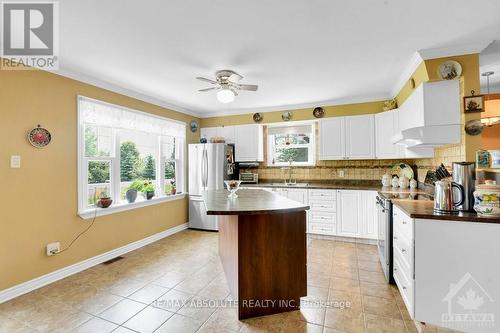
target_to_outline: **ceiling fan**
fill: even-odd
[[[222,103],[229,103],[233,101],[237,95],[240,90],[252,91],[256,91],[259,87],[257,85],[247,84],[240,84],[239,81],[244,77],[239,74],[231,70],[220,70],[215,73],[215,80],[210,79],[202,77],[197,77],[196,79],[210,83],[215,86],[198,90],[198,91],[203,92],[214,90],[218,90],[217,95],[217,99]]]

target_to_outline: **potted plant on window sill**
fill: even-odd
[[[175,195],[176,193],[176,185],[175,180],[171,180],[170,183],[171,181],[171,188],[170,193],[171,195]]]
[[[151,200],[154,197],[155,193],[155,188],[152,182],[147,182],[143,184],[142,192],[144,193],[147,200]]]
[[[138,192],[142,191],[143,186],[145,181],[141,180],[134,180],[129,186],[125,194],[126,200],[127,198],[128,203],[132,203],[136,201],[137,195]]]
[[[113,201],[109,195],[105,192],[102,192],[99,199],[97,202],[97,206],[101,208],[107,208],[111,205]]]

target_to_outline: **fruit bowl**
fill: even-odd
[[[236,195],[236,193],[239,188],[241,181],[237,180],[226,180],[224,182],[227,188],[227,190],[231,193],[227,196],[230,198],[235,198],[239,197]]]

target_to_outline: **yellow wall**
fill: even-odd
[[[419,86],[423,82],[429,81],[429,76],[426,67],[425,62],[421,62],[420,64],[414,72],[411,77],[404,85],[399,92],[396,97],[397,102],[398,106],[402,105],[405,101],[411,94],[413,92],[414,88]],[[413,77],[414,83],[414,87],[412,87],[410,82]]]
[[[91,220],[83,220],[77,216],[77,94],[190,123],[193,117],[166,109],[54,74],[36,70],[16,71],[0,70],[0,238],[0,290],[23,282],[178,225],[187,222],[187,200],[183,199],[101,217],[97,219],[93,228],[76,242],[69,251],[49,258],[45,254],[45,244],[60,240],[62,248],[89,224]],[[36,149],[27,142],[27,131],[38,124],[49,129],[53,136],[52,144],[42,149]],[[10,155],[22,155],[22,169],[10,169],[9,164]],[[187,129],[187,142],[198,142],[199,134],[193,134]]]
[[[373,102],[330,106],[323,106],[325,113],[325,117],[330,117],[367,114],[377,113],[382,111],[383,101],[377,101]],[[212,127],[230,125],[236,125],[253,123],[252,113],[239,115],[205,118],[201,119],[201,127]],[[317,119],[312,115],[313,108],[308,108],[304,109],[288,110],[292,112],[294,121]],[[270,112],[262,113],[264,117],[261,123],[273,123],[283,121],[281,117],[282,113],[287,111],[276,111]]]

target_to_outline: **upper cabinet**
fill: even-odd
[[[375,159],[374,124],[374,115],[361,115],[357,116],[340,117],[321,119],[319,122],[320,148],[320,160],[368,159]]]
[[[200,135],[210,141],[210,138],[215,137],[223,137],[227,143],[235,144],[235,162],[259,162],[263,161],[263,130],[262,125],[256,124],[249,124],[247,125],[225,126],[217,127],[201,128]]]
[[[402,157],[403,153],[401,151],[402,146],[392,143],[392,136],[398,132],[398,109],[387,111],[375,114],[375,131],[376,153],[376,158],[387,159],[398,158]]]
[[[263,130],[261,125],[255,124],[250,124],[246,125],[240,125],[234,126],[235,136],[235,162],[260,162],[264,160],[263,155]]]
[[[327,118],[319,120],[319,134],[320,153],[319,160],[338,160],[345,159],[345,117],[336,117],[332,118]]]
[[[345,117],[345,133],[346,155],[348,159],[375,159],[374,120],[374,115],[360,115],[358,116],[353,116]]]

